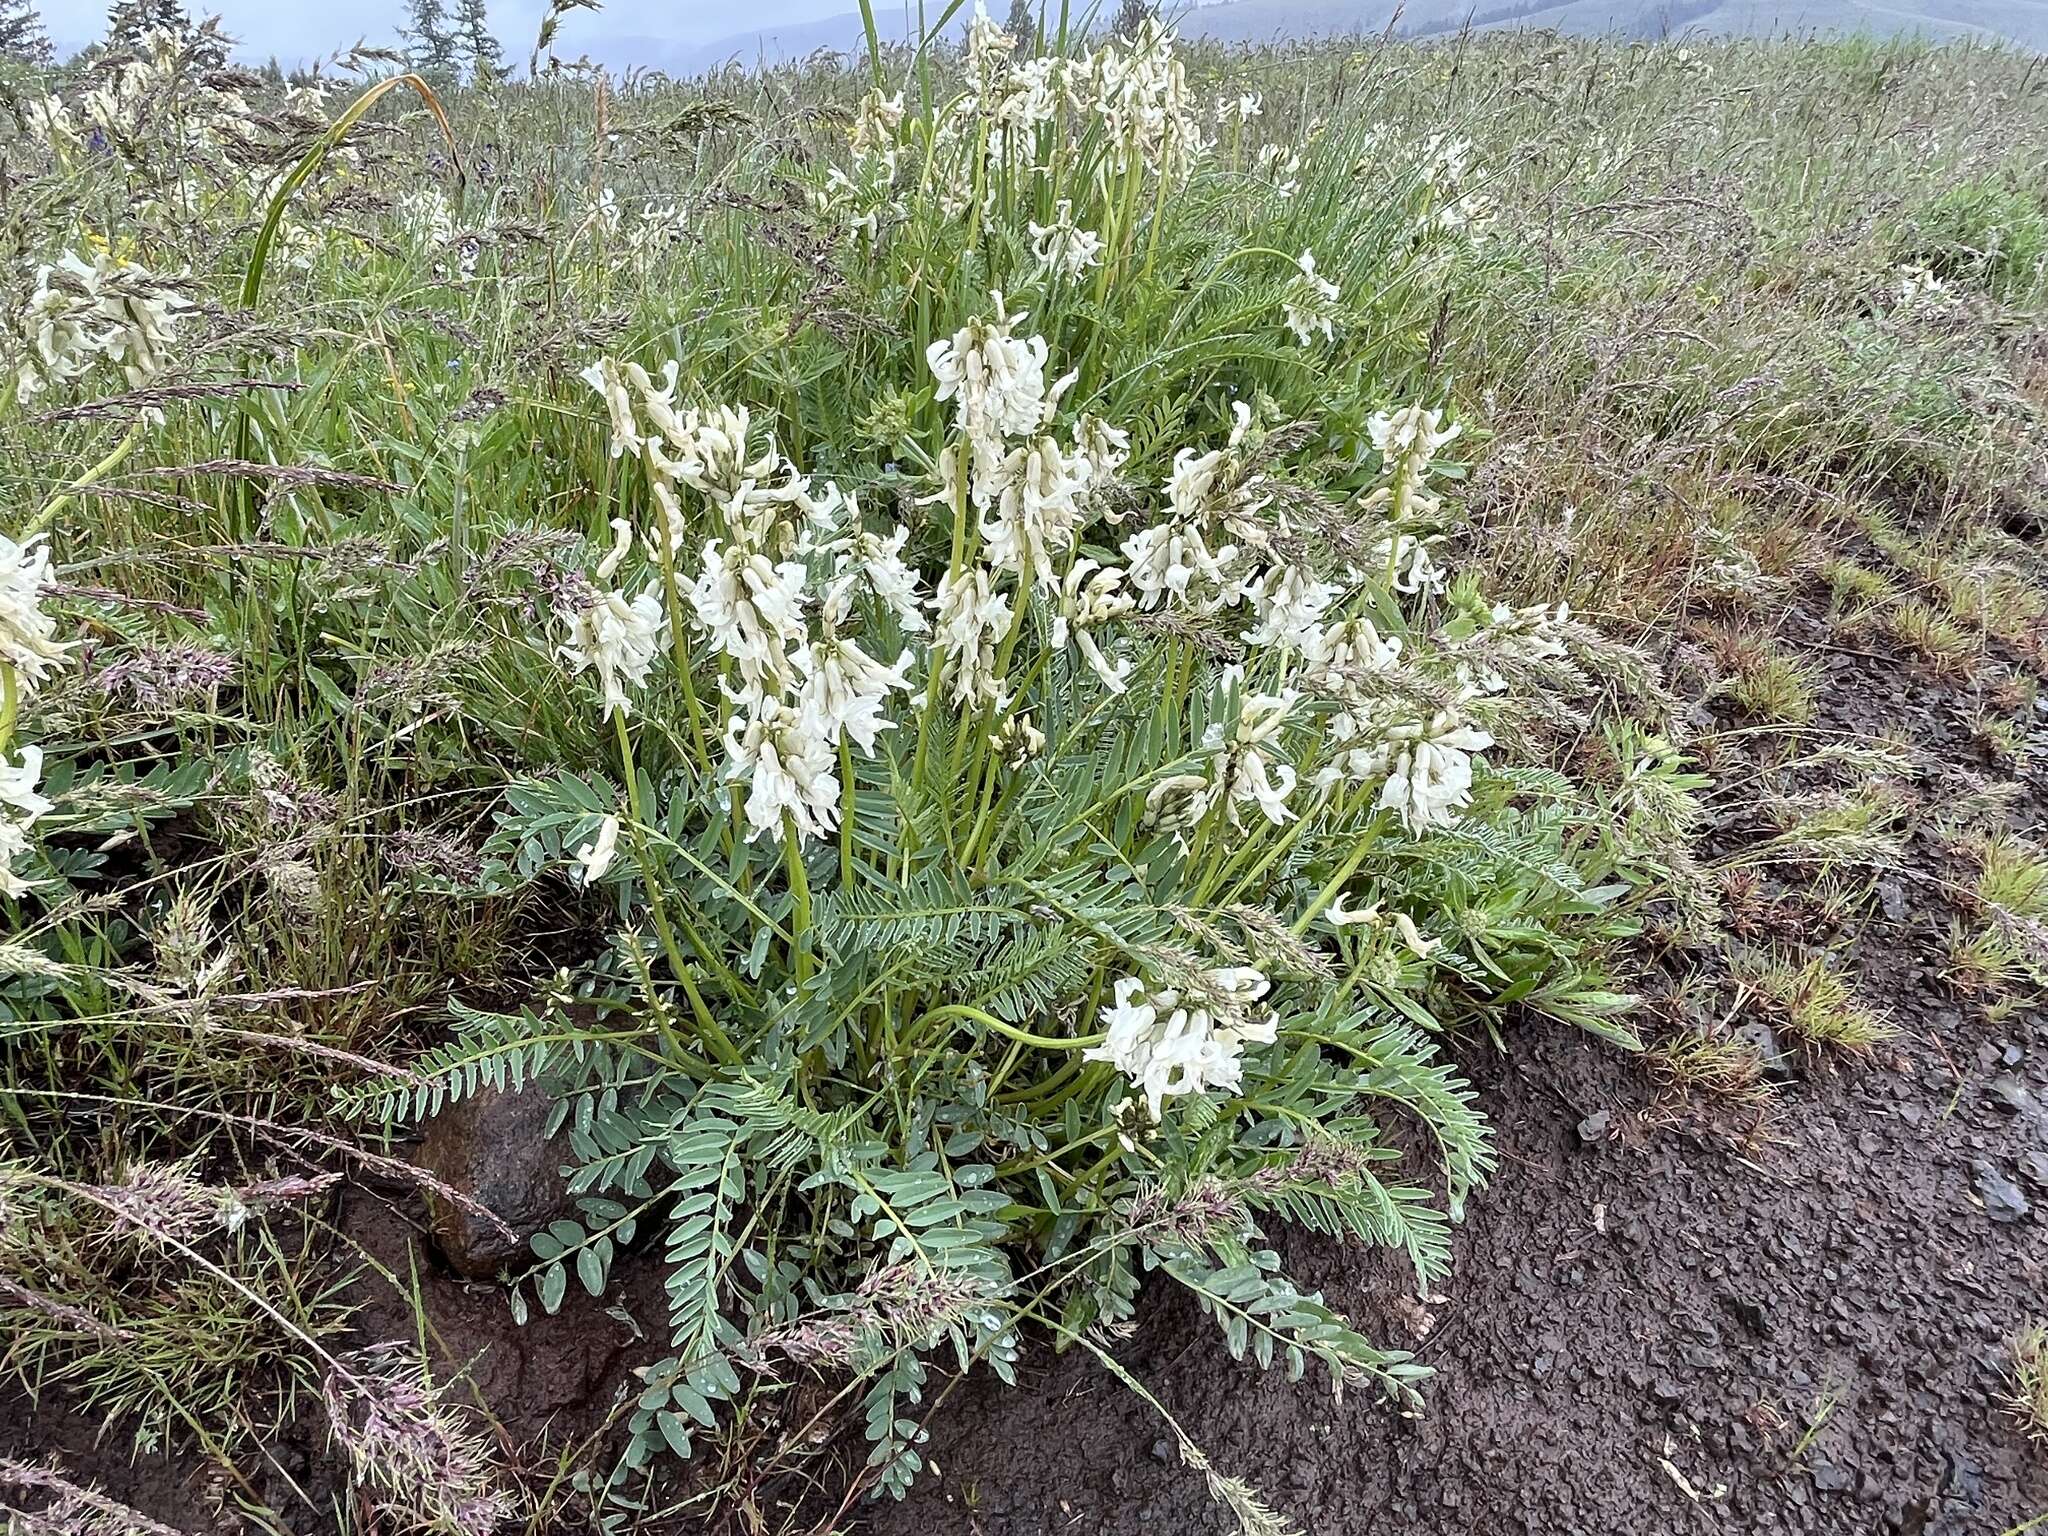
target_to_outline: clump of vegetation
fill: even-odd
[[[1849,981],[1823,958],[1816,957],[1798,965],[1776,957],[1746,965],[1739,976],[1744,986],[1760,1000],[1779,1027],[1807,1046],[1845,1051],[1864,1051],[1896,1035],[1894,1027],[1859,1001]]]
[[[1766,633],[1745,628],[1710,631],[1709,641],[1724,679],[1721,690],[1751,719],[1775,725],[1804,725],[1812,721],[1816,705],[1817,668],[1807,659],[1788,650]]]
[[[1822,570],[1822,577],[1829,589],[1832,608],[1853,623],[1858,622],[1871,611],[1883,607],[1897,596],[1897,587],[1887,576],[1847,556],[1837,556],[1826,563]]]
[[[1417,327],[1486,222],[1465,150],[1351,123],[1299,161],[1217,122],[1158,24],[1033,55],[982,16],[958,50],[871,58],[810,151],[735,137],[715,153],[722,197],[691,208],[467,204],[459,184],[411,191],[370,243],[318,219],[315,197],[346,197],[406,90],[455,160],[454,122],[424,79],[387,76],[276,158],[289,172],[256,196],[242,175],[191,189],[204,220],[257,230],[247,246],[193,250],[168,218],[113,249],[86,206],[54,206],[32,283],[18,390],[72,470],[1,550],[7,897],[20,919],[10,1005],[52,1054],[13,1057],[15,1076],[52,1084],[60,1054],[97,1035],[129,1057],[114,1103],[193,1093],[206,1124],[276,1087],[232,1071],[195,1086],[167,1038],[227,1039],[352,1073],[339,1109],[371,1125],[419,1118],[487,1088],[539,1082],[560,1098],[575,1207],[509,1276],[521,1315],[605,1290],[627,1244],[660,1234],[670,1352],[644,1371],[608,1489],[623,1504],[766,1383],[830,1371],[861,1394],[873,1490],[901,1496],[924,1466],[918,1408],[938,1360],[1013,1375],[1028,1329],[1104,1360],[1149,1274],[1193,1293],[1231,1355],[1412,1401],[1424,1367],[1370,1340],[1284,1270],[1267,1234],[1282,1223],[1398,1250],[1425,1287],[1445,1273],[1449,1224],[1493,1165],[1489,1131],[1437,1038],[1520,1006],[1633,1045],[1605,958],[1667,854],[1557,767],[1571,733],[1663,704],[1649,662],[1545,600],[1496,601],[1460,563],[1463,421]],[[332,1350],[304,1315],[249,1289],[300,1359],[371,1502],[463,1529],[508,1506],[420,1360]],[[131,49],[133,99],[46,102],[39,148],[59,175],[79,148],[75,113],[117,112],[126,173],[161,178],[160,113],[235,144],[269,130],[173,35]],[[107,1186],[72,1099],[30,1092],[22,1181],[57,1191]],[[276,333],[271,381],[200,327],[200,304],[226,289]],[[303,306],[338,323],[426,291],[371,347],[330,343]],[[23,1262],[23,1306],[73,1308],[85,1280]],[[400,1065],[401,1022],[420,1008],[458,1026]],[[1687,792],[1668,748],[1627,769],[1662,784],[1660,824]],[[73,593],[58,557],[127,571],[121,591]],[[1419,1122],[1440,1161],[1404,1165],[1385,1122]],[[1349,167],[1380,164],[1387,196],[1358,200]],[[1218,1473],[1211,1484],[1243,1516],[1257,1497]],[[209,1284],[236,1271],[184,1241]]]
[[[1999,297],[2016,298],[2038,289],[2048,278],[2048,207],[2035,176],[2000,172],[1967,179],[1941,192],[1916,219],[1902,256],[1947,279],[1969,283]]]
[[[2003,1399],[2006,1409],[2031,1440],[2048,1443],[2048,1325],[2034,1321],[2025,1327],[2013,1338],[2010,1346],[2009,1387]]]
[[[1980,865],[1975,894],[1983,903],[2013,917],[2025,920],[2048,919],[2048,854],[2023,837],[2010,833],[2002,833],[1984,838],[1978,846]]]
[[[1760,1109],[1771,1097],[1764,1058],[1753,1043],[1728,1033],[1687,1026],[1647,1048],[1643,1060],[1654,1082],[1683,1102],[1699,1096]]]
[[[1953,619],[1922,599],[1907,599],[1890,607],[1883,615],[1883,622],[1891,637],[1908,652],[1930,663],[1937,671],[1949,676],[1961,676],[1969,671],[1978,653],[1977,642]]]

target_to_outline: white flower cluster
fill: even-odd
[[[1120,173],[1135,160],[1162,177],[1182,177],[1207,147],[1171,33],[1149,20],[1127,41],[1112,39],[1086,57],[1013,58],[1017,41],[994,23],[979,3],[967,31],[963,64],[967,87],[931,123],[924,164],[938,205],[949,218],[965,214],[978,198],[989,198],[1002,178],[989,172],[1012,161],[1035,164],[1039,130],[1059,120],[1063,111],[1095,121],[1112,171]],[[863,100],[848,134],[854,160],[848,169],[830,168],[812,200],[817,211],[853,235],[872,240],[907,215],[897,183],[908,118],[901,93],[886,96],[877,88]],[[1041,269],[1084,270],[1100,247],[1091,231],[1059,231],[1058,222],[1032,230]],[[1246,97],[1232,109],[1258,114],[1257,98]],[[973,152],[936,154],[941,149]]]
[[[32,885],[15,872],[13,865],[31,847],[30,832],[33,823],[52,808],[51,802],[36,792],[42,769],[42,749],[29,744],[20,749],[17,763],[9,763],[6,753],[0,753],[0,894],[16,899],[28,893]]]
[[[1242,1056],[1246,1045],[1272,1043],[1277,1037],[1277,1017],[1272,1009],[1257,1006],[1271,988],[1267,976],[1251,966],[1207,969],[1182,989],[1148,984],[1141,976],[1125,976],[1114,983],[1113,1003],[1100,1011],[1106,1034],[1102,1044],[1085,1051],[1085,1060],[1110,1062],[1142,1091],[1152,1120],[1161,1119],[1164,1099],[1219,1088],[1233,1091],[1242,1084]]]
[[[1271,184],[1276,195],[1283,199],[1291,199],[1298,193],[1303,162],[1298,151],[1286,143],[1267,143],[1260,147],[1256,163],[1257,174]]]
[[[1141,609],[1180,607],[1203,616],[1236,602],[1240,589],[1230,575],[1240,556],[1239,547],[1226,539],[1223,531],[1230,519],[1258,510],[1256,504],[1243,504],[1238,496],[1242,468],[1237,453],[1250,427],[1250,410],[1241,402],[1235,407],[1236,423],[1225,448],[1200,452],[1188,446],[1177,450],[1167,488],[1168,516],[1124,540],[1120,549],[1129,565],[1129,579]]]
[[[16,695],[20,700],[31,698],[53,669],[62,664],[73,643],[57,642],[54,621],[40,608],[41,595],[52,584],[48,547],[37,538],[20,543],[0,534],[0,666],[9,670]]]
[[[1173,33],[1147,18],[1125,45],[1113,39],[1098,51],[1068,66],[1065,84],[1069,95],[1098,118],[1119,168],[1135,153],[1152,171],[1181,175],[1206,146],[1182,65],[1175,50]]]
[[[60,155],[85,143],[89,133],[124,158],[137,158],[165,145],[185,164],[202,163],[218,178],[231,181],[241,174],[233,152],[263,138],[267,125],[247,99],[214,66],[226,58],[230,44],[210,22],[188,32],[164,28],[147,31],[126,50],[105,53],[90,66],[88,87],[78,97],[76,116],[57,95],[32,103],[25,116],[31,133]],[[286,106],[296,117],[324,118],[324,91],[294,88],[287,91]],[[355,164],[358,151],[344,143],[330,157],[340,163]]]
[[[1471,142],[1434,134],[1426,143],[1422,173],[1429,190],[1429,209],[1424,229],[1477,236],[1492,221],[1492,202],[1471,186]]]
[[[609,712],[630,713],[630,690],[644,687],[654,658],[662,642],[666,619],[657,590],[651,585],[629,600],[622,592],[601,586],[587,603],[562,613],[571,635],[557,650],[574,675],[587,669],[596,673]],[[616,543],[597,568],[599,582],[608,582],[632,546],[632,528],[623,518],[612,521]]]
[[[1412,531],[1439,515],[1441,501],[1427,489],[1427,475],[1438,452],[1461,433],[1459,424],[1442,425],[1442,411],[1415,404],[1389,412],[1377,412],[1367,423],[1370,440],[1383,457],[1388,481],[1365,498],[1366,509],[1379,512],[1389,526],[1372,555],[1395,590],[1404,594],[1442,591],[1446,579],[1430,554],[1431,537]]]
[[[635,455],[645,467],[661,524],[648,538],[658,559],[672,563],[685,553],[691,525],[682,502],[688,493],[702,499],[719,531],[698,548],[696,573],[681,572],[675,588],[689,621],[724,662],[726,778],[750,786],[744,809],[751,834],[826,836],[839,822],[842,786],[837,770],[842,741],[872,756],[880,732],[894,726],[884,713],[889,694],[909,692],[910,650],[887,665],[867,653],[858,637],[862,596],[907,634],[929,629],[918,577],[902,558],[908,529],[877,535],[862,528],[858,504],[829,482],[820,491],[770,440],[757,444],[748,411],[721,406],[677,409],[677,363],[668,363],[659,383],[638,365],[604,358],[582,375],[605,406],[615,455]],[[598,672],[609,708],[627,709],[630,689],[642,687],[666,627],[680,616],[665,613],[658,583],[635,598],[602,590],[591,604],[564,613],[573,635],[561,652],[574,668]],[[631,530],[623,521],[614,525],[619,541],[597,574],[606,583],[629,551]]]
[[[1300,345],[1307,346],[1319,332],[1325,341],[1333,340],[1341,296],[1339,285],[1317,274],[1313,252],[1305,249],[1297,261],[1299,271],[1290,282],[1283,298],[1283,312],[1286,325]]]
[[[1040,273],[1061,275],[1069,279],[1077,278],[1099,263],[1103,243],[1095,233],[1075,226],[1071,200],[1063,199],[1058,202],[1052,224],[1042,225],[1034,221],[1028,224],[1034,257]]]
[[[41,596],[51,583],[48,549],[34,539],[21,543],[0,535],[0,696],[6,707],[0,708],[0,734],[11,731],[20,705],[33,697],[54,668],[62,663],[72,643],[56,641],[54,621],[41,609]],[[0,893],[14,899],[31,889],[12,867],[29,848],[32,824],[53,807],[37,790],[44,760],[40,747],[27,744],[11,760],[0,735]]]
[[[1296,769],[1280,755],[1279,736],[1299,695],[1290,691],[1277,694],[1253,694],[1243,699],[1235,725],[1228,728],[1220,720],[1207,725],[1200,745],[1207,756],[1203,774],[1169,776],[1148,795],[1148,811],[1164,824],[1187,827],[1200,821],[1220,806],[1233,829],[1245,831],[1241,807],[1254,805],[1267,822],[1277,827],[1296,817],[1287,802],[1297,783]]]
[[[897,188],[901,149],[897,139],[906,115],[903,93],[885,95],[878,87],[868,93],[859,106],[849,136],[854,155],[851,173],[835,166],[828,169],[824,185],[812,193],[812,206],[821,217],[836,220],[850,233],[872,242],[880,238],[885,223],[895,223],[907,215]]]
[[[167,346],[174,341],[179,317],[190,305],[180,294],[139,266],[119,261],[102,251],[91,264],[72,253],[34,269],[32,291],[20,315],[19,329],[25,353],[17,371],[17,398],[24,404],[54,383],[64,383],[82,376],[103,359],[119,367],[131,388],[142,388],[162,367]]]
[[[1084,416],[1064,442],[1051,430],[1072,375],[1048,382],[1049,349],[994,295],[994,319],[976,319],[926,349],[938,400],[951,406],[957,439],[941,453],[935,502],[969,523],[968,557],[942,572],[931,590],[905,558],[908,529],[866,530],[857,504],[829,483],[821,490],[754,431],[745,410],[677,408],[675,363],[657,380],[638,366],[603,359],[584,374],[608,417],[614,452],[644,463],[662,526],[649,539],[663,561],[678,561],[690,536],[682,498],[694,492],[714,515],[714,530],[676,584],[692,625],[721,659],[727,777],[750,784],[745,813],[753,834],[828,836],[841,817],[843,753],[875,754],[894,700],[909,697],[916,653],[906,645],[888,662],[863,622],[888,618],[899,640],[925,636],[936,698],[985,716],[1007,759],[1033,756],[1043,740],[1008,720],[1008,668],[1034,594],[1053,650],[1071,650],[1113,694],[1130,686],[1117,632],[1136,614],[1174,608],[1212,623],[1242,609],[1238,638],[1250,654],[1278,660],[1278,677],[1243,692],[1244,669],[1224,669],[1222,702],[1187,766],[1148,788],[1146,817],[1184,839],[1213,817],[1236,833],[1298,820],[1296,747],[1312,749],[1315,793],[1376,784],[1378,801],[1415,835],[1449,823],[1470,800],[1474,754],[1492,742],[1454,706],[1404,716],[1378,675],[1402,662],[1402,639],[1345,607],[1346,592],[1375,573],[1352,570],[1330,578],[1291,559],[1248,560],[1231,529],[1262,551],[1275,547],[1256,522],[1273,498],[1273,483],[1254,471],[1253,411],[1240,402],[1225,446],[1177,451],[1158,518],[1123,537],[1121,566],[1081,552],[1081,535],[1105,514],[1098,493],[1129,451],[1123,433]],[[1458,432],[1438,411],[1412,405],[1371,418],[1387,481],[1362,502],[1387,520],[1377,553],[1393,591],[1439,590],[1444,582],[1423,538],[1397,525],[1437,513],[1427,480],[1433,458]],[[630,598],[607,587],[631,545],[623,522],[594,599],[573,613],[564,658],[599,675],[609,708],[624,710],[658,654],[666,616],[655,585]],[[1500,609],[1486,622],[1498,632],[1460,679],[1467,699],[1497,684],[1470,672],[1505,654],[1556,655],[1563,611]],[[1300,701],[1309,694],[1336,704],[1325,733],[1308,733]]]
[[[1377,803],[1396,812],[1405,827],[1415,835],[1451,823],[1471,799],[1471,755],[1493,745],[1493,737],[1468,723],[1454,710],[1440,711],[1425,721],[1405,722],[1386,727],[1358,777],[1372,778],[1384,772],[1387,776]]]

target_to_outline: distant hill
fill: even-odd
[[[1555,0],[1409,0],[1395,25],[1396,36],[1416,38],[1448,34],[1464,28],[1551,28],[1570,34],[1654,38],[1682,36],[1775,36],[1820,33],[2000,41],[2048,53],[2048,0]],[[1382,33],[1396,12],[1392,0],[1225,0],[1184,11],[1176,23],[1181,35],[1244,43]],[[696,72],[736,61],[744,66],[802,58],[820,49],[855,52],[865,43],[858,10],[805,23],[740,31],[707,45],[649,45],[669,57],[658,67]],[[900,6],[878,5],[877,26],[887,40],[898,41],[911,29]]]

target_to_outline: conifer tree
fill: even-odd
[[[495,79],[503,72],[503,50],[489,26],[485,0],[456,0],[453,28],[454,43],[461,60],[468,67],[472,83],[482,84]]]
[[[115,0],[108,10],[108,41],[116,46],[133,46],[151,32],[168,31],[182,38],[191,35],[192,24],[181,0]]]
[[[33,0],[0,0],[0,55],[31,65],[46,66],[54,62],[52,45]]]
[[[400,32],[406,46],[407,65],[417,72],[450,75],[457,72],[459,64],[455,38],[449,27],[444,0],[409,0],[410,25]]]

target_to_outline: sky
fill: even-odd
[[[567,59],[587,51],[598,57],[643,40],[689,48],[745,31],[813,20],[857,9],[857,0],[608,0],[601,12],[575,11],[566,16],[555,51]],[[186,0],[191,15],[220,14],[229,34],[241,40],[243,57],[258,61],[275,56],[288,65],[323,57],[360,40],[389,45],[396,36],[408,9],[402,0]],[[103,33],[107,0],[41,0],[40,7],[50,34],[60,47],[78,47]],[[530,51],[547,0],[489,0],[489,15],[510,59],[523,61]]]

